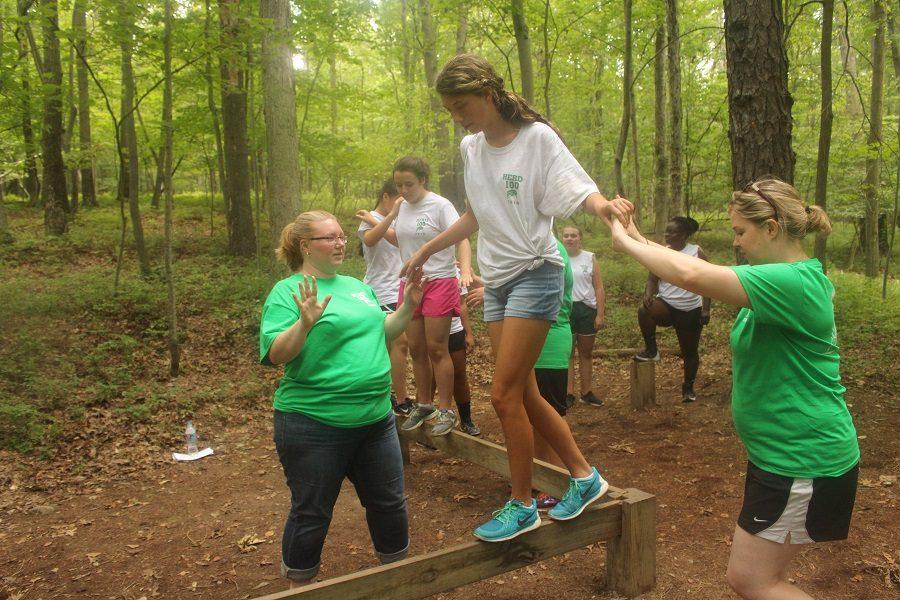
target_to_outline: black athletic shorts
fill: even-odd
[[[394,312],[396,312],[398,304],[396,303],[389,303],[380,306],[381,310],[386,313],[390,314]]]
[[[693,331],[702,329],[701,316],[702,306],[688,311],[678,309],[672,306],[660,298],[657,298],[668,307],[673,328],[677,330],[684,330]]]
[[[448,341],[448,349],[450,353],[466,350],[465,335],[465,330],[450,334]]]
[[[550,369],[536,368],[535,373],[538,387],[542,396],[561,416],[565,416],[567,411],[566,395],[567,391],[568,375],[568,369]]]
[[[788,537],[791,544],[842,540],[847,538],[856,494],[859,468],[858,464],[840,476],[808,479],[787,477],[764,471],[752,463],[748,462],[743,506],[737,524],[748,533],[779,543],[785,543]]]

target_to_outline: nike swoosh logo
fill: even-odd
[[[764,523],[768,521],[767,520],[757,519],[759,518],[753,517],[753,520],[756,522]]]
[[[528,521],[530,520],[530,516],[525,516],[527,517],[520,518],[518,519],[518,523],[519,527],[523,527],[527,525],[528,525]]]

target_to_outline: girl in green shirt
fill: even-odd
[[[859,452],[855,428],[843,398],[832,299],[835,291],[818,260],[807,257],[801,241],[808,233],[830,234],[831,225],[822,207],[804,205],[795,187],[776,179],[763,179],[733,193],[729,208],[735,247],[750,264],[733,267],[718,266],[647,241],[631,223],[627,231],[620,223],[610,222],[615,249],[631,255],[658,277],[697,294],[741,307],[730,335],[733,354],[732,416],[749,458],[743,507],[735,530],[727,573],[728,584],[744,598],[811,598],[787,580],[786,567],[804,543],[846,539],[856,492]]]

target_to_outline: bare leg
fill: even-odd
[[[692,390],[699,367],[700,361],[698,349],[702,329],[682,329],[676,328],[676,332],[683,360],[684,371],[683,390],[688,389]]]
[[[578,348],[579,360],[580,392],[582,396],[588,393],[592,388],[592,370],[593,350],[595,342],[595,335],[578,335],[575,337]]]
[[[432,371],[427,349],[425,334],[425,324],[423,318],[414,318],[410,322],[406,332],[410,354],[412,359],[416,390],[416,399],[418,403],[427,405],[432,403]]]
[[[403,402],[408,396],[408,391],[406,385],[406,378],[407,360],[409,349],[406,335],[404,332],[394,340],[389,346],[389,351],[391,366],[391,371],[392,387],[394,391],[398,402]]]
[[[552,464],[561,468],[565,468],[564,464],[557,454],[537,431],[537,430],[533,428],[535,458]]]
[[[427,353],[433,370],[438,396],[438,405],[440,409],[448,409],[452,408],[454,374],[452,361],[449,354],[448,345],[450,322],[451,317],[424,317],[424,329],[427,346]]]
[[[803,546],[786,543],[781,544],[752,535],[736,526],[726,577],[728,584],[738,595],[748,600],[811,600],[811,597],[786,580],[786,570],[790,562],[800,551]]]
[[[591,472],[591,466],[584,457],[577,445],[568,424],[540,394],[533,370],[528,376],[525,391],[525,408],[530,422],[536,430],[558,456],[573,477],[579,478],[589,476]]]
[[[457,406],[462,413],[461,405],[468,405],[471,399],[469,386],[467,378],[466,358],[467,358],[466,350],[464,349],[450,353],[453,369],[454,376],[453,381],[453,396]]]
[[[573,335],[573,340],[572,347],[569,359],[567,389],[567,394],[571,394],[574,395],[575,369],[576,341],[578,339]]]

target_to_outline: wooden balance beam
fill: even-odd
[[[607,541],[607,583],[610,588],[627,597],[633,597],[651,590],[655,584],[655,544],[656,500],[654,496],[636,489],[610,488],[608,494],[574,520],[562,522],[544,518],[541,527],[507,542],[489,543],[473,540],[453,547],[262,597],[257,600],[272,600],[301,597],[305,600],[344,600],[373,599],[410,600],[423,598],[516,569],[601,541]],[[455,431],[446,436],[431,437],[421,428],[410,432],[401,432],[400,438],[404,459],[408,461],[408,443],[416,441],[474,463],[508,477],[509,471],[505,448],[499,445]],[[533,480],[536,487],[561,497],[568,486],[568,472],[535,459]]]

